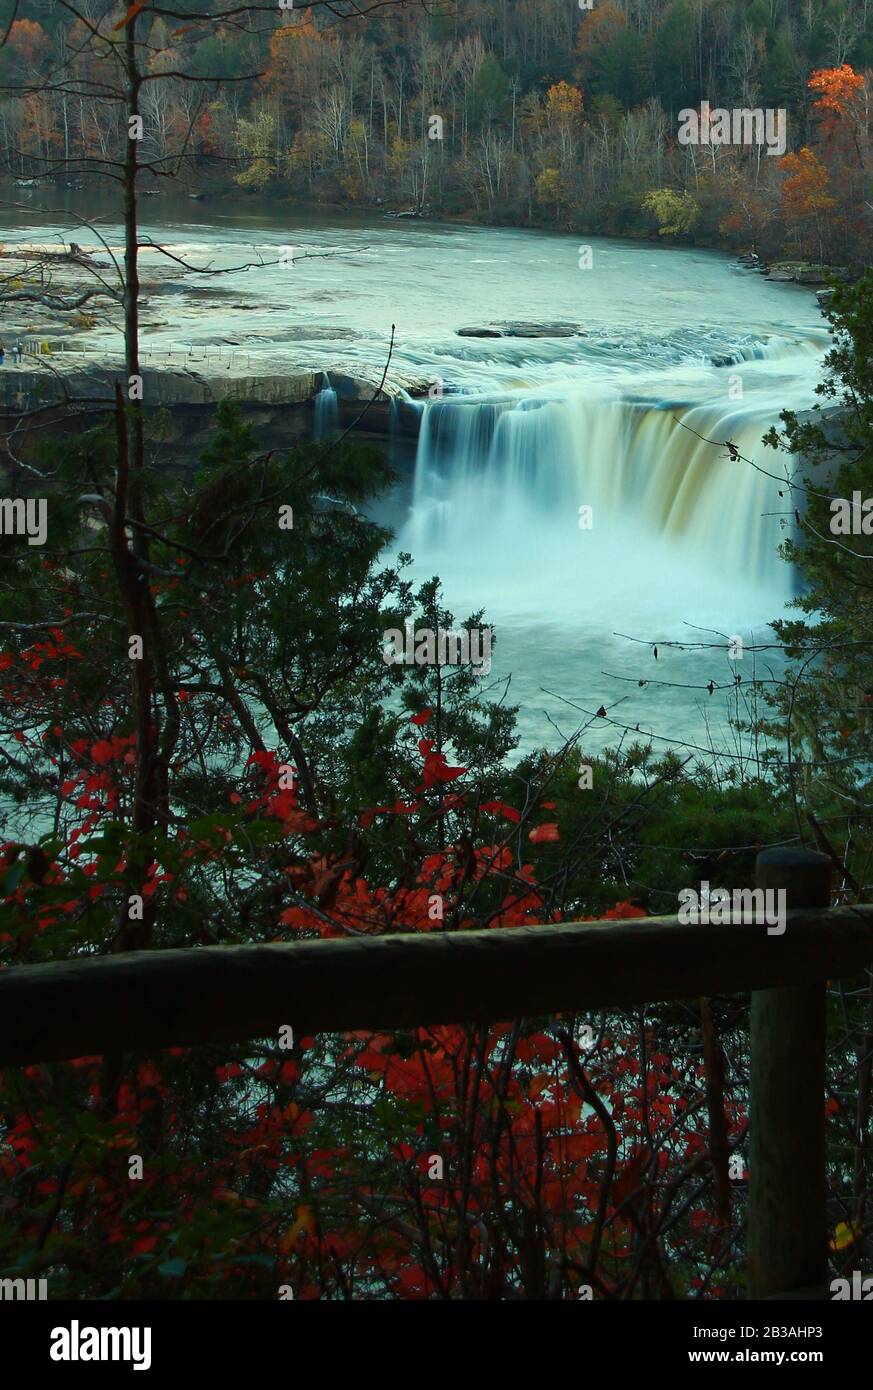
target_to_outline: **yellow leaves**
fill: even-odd
[[[839,1222],[836,1227],[835,1232],[829,1243],[830,1249],[835,1252],[846,1249],[860,1239],[862,1233],[860,1228],[855,1226],[853,1222]]]
[[[690,233],[700,214],[700,207],[691,195],[684,191],[680,193],[667,187],[650,191],[642,201],[641,208],[656,217],[659,223],[659,235],[676,235]]]
[[[541,203],[558,202],[561,192],[561,179],[559,169],[550,167],[542,170],[535,180],[535,199]]]
[[[295,1220],[279,1239],[278,1246],[280,1253],[287,1254],[291,1252],[296,1242],[301,1235],[315,1233],[315,1217],[310,1207],[304,1205],[298,1208]]]
[[[547,110],[549,117],[567,121],[580,118],[584,108],[584,102],[583,95],[580,89],[562,80],[548,89],[547,97]]]

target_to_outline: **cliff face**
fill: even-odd
[[[325,381],[321,372],[278,372],[261,374],[214,370],[205,367],[170,370],[145,368],[142,372],[142,400],[156,428],[149,431],[151,452],[159,463],[186,468],[195,464],[214,427],[216,405],[223,400],[235,401],[265,449],[278,449],[312,438],[315,400]],[[26,456],[29,436],[27,413],[37,411],[33,422],[40,425],[39,435],[79,433],[112,409],[116,381],[127,382],[121,363],[88,367],[64,352],[55,357],[27,358],[20,367],[8,357],[0,372],[1,432],[16,428],[16,454]],[[383,389],[374,381],[335,372],[329,382],[337,394],[338,426],[353,438],[400,442],[413,440],[418,434],[419,412],[405,394],[426,394],[427,383],[388,381]]]
[[[322,372],[278,371],[246,372],[204,365],[161,368],[142,367],[143,399],[146,405],[202,405],[229,399],[244,403],[277,405],[300,404],[313,401],[325,380]],[[7,409],[25,411],[71,398],[87,401],[111,400],[116,380],[127,381],[121,361],[89,366],[83,354],[63,353],[57,355],[25,356],[21,365],[12,363],[8,348],[6,362],[0,369],[0,404]],[[384,404],[406,397],[426,395],[429,382],[392,374],[380,388],[381,374],[363,378],[339,371],[330,373],[330,384],[341,400],[361,405],[373,399]]]

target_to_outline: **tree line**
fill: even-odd
[[[618,235],[661,235],[843,263],[863,260],[870,240],[870,205],[866,203],[873,27],[866,0],[814,5],[811,0],[672,0],[597,0],[586,10],[569,0],[442,0],[426,7],[412,2],[338,20],[343,6],[252,7],[244,22],[208,0],[188,26],[182,21],[191,4],[142,10],[150,78],[142,90],[142,159],[155,178],[183,176],[193,185],[349,207],[373,207]],[[5,0],[0,15],[9,36],[0,53],[0,168],[19,176],[97,172],[122,150],[129,131],[123,105],[106,102],[88,20],[60,5],[50,17],[36,0]],[[788,148],[783,157],[768,157],[763,145],[684,145],[677,143],[679,113],[705,101],[722,108],[781,108],[787,112]]]

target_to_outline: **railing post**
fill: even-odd
[[[748,1296],[760,1299],[825,1285],[827,1269],[825,1198],[825,979],[806,985],[752,991],[751,1000],[751,1069],[748,1240]],[[786,890],[787,909],[829,907],[831,867],[828,857],[809,850],[771,849],[757,855],[756,886],[765,890]],[[778,953],[783,937],[773,934],[772,949]]]

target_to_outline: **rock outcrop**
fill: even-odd
[[[580,325],[567,323],[547,324],[511,322],[496,325],[479,327],[463,327],[456,330],[459,336],[483,338],[566,338],[586,335],[585,331]]]

